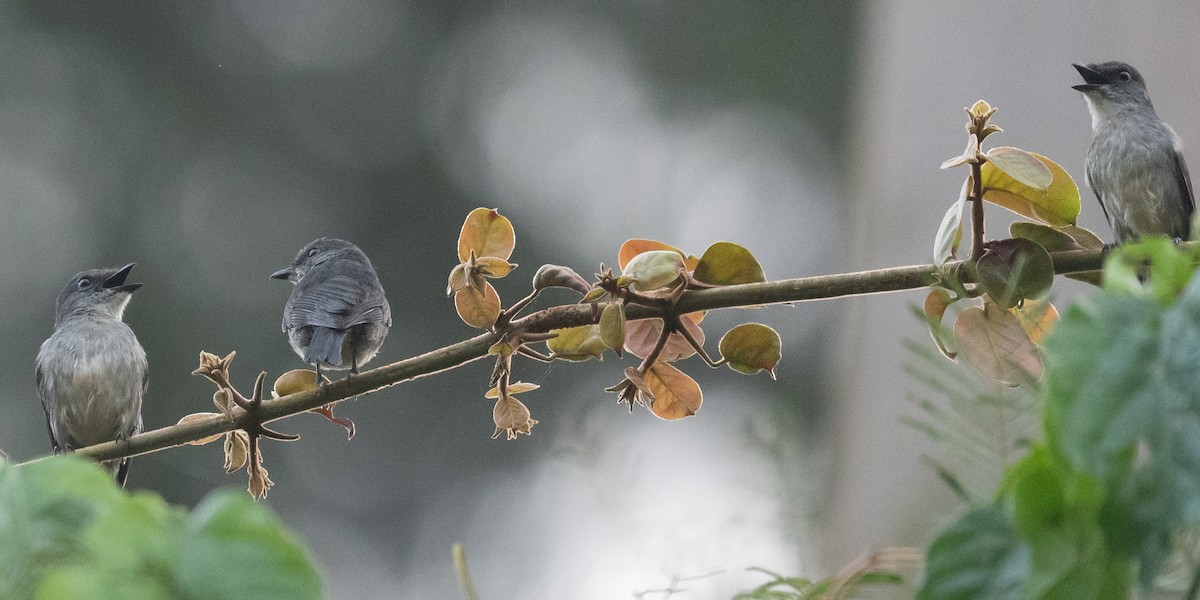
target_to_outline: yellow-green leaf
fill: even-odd
[[[620,357],[626,334],[626,321],[624,303],[620,301],[615,301],[608,304],[602,312],[599,323],[601,339],[605,346],[614,350]]]
[[[483,285],[483,292],[481,293],[471,286],[462,289],[455,293],[454,297],[456,309],[460,317],[465,323],[474,328],[485,329],[494,324],[500,313],[501,304],[498,294],[492,285],[485,281]]]
[[[1031,153],[1015,147],[1001,146],[990,149],[985,155],[990,163],[1020,183],[1031,188],[1041,191],[1045,191],[1053,181],[1054,175],[1047,166]]]
[[[554,357],[574,362],[580,362],[592,358],[601,358],[603,352],[606,348],[601,338],[599,325],[594,324],[575,327],[551,330],[557,336],[546,341],[549,350],[553,353]]]
[[[776,378],[774,369],[781,358],[781,340],[779,335],[773,328],[757,323],[747,323],[735,327],[724,335],[719,344],[719,351],[733,370],[746,374],[753,374],[765,370],[772,379]]]
[[[707,249],[697,265],[693,275],[696,280],[715,285],[727,285],[767,281],[762,269],[752,254],[742,246],[728,242],[717,242]]]
[[[981,173],[984,200],[1004,207],[1016,213],[1053,226],[1075,225],[1080,209],[1080,198],[1078,188],[1069,174],[1053,161],[1035,153],[1030,153],[1052,172],[1052,181],[1045,190],[1036,189],[1018,181],[988,161],[982,166]]]
[[[959,356],[979,374],[1011,388],[1040,379],[1044,367],[1036,347],[1016,318],[1002,307],[991,302],[985,302],[983,307],[969,307],[960,312],[953,328],[959,345]]]
[[[494,257],[506,260],[510,257],[515,246],[515,232],[510,221],[498,213],[496,209],[477,208],[470,212],[461,228],[458,246],[458,254],[460,262],[466,262],[473,251],[476,257]]]
[[[676,420],[696,414],[702,404],[702,392],[697,382],[671,364],[663,363],[655,363],[645,374],[644,379],[654,398],[651,407],[652,413],[665,420]]]

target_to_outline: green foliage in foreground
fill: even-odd
[[[265,506],[254,503],[243,491],[214,492],[189,514],[184,509],[166,504],[158,495],[143,492],[128,494],[116,487],[111,476],[90,462],[67,455],[19,467],[0,466],[0,598],[130,600],[243,598],[300,600],[321,598],[321,582],[308,552]]]
[[[1129,599],[1136,578],[1144,589],[1152,586],[1180,531],[1200,522],[1200,277],[1192,277],[1196,257],[1165,239],[1152,239],[1117,250],[1106,265],[1105,290],[1071,306],[1046,342],[1046,377],[1042,386],[1042,440],[1033,444],[1030,454],[1008,468],[994,502],[973,509],[942,533],[928,550],[926,580],[917,598],[924,600]],[[1144,284],[1138,280],[1148,261],[1152,274]]]

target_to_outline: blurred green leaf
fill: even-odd
[[[713,285],[726,285],[761,282],[766,281],[762,268],[752,254],[742,246],[727,242],[716,242],[707,249],[696,267],[693,275],[696,280]]]
[[[1078,188],[1069,174],[1053,161],[1035,153],[1031,153],[1050,170],[1053,176],[1052,181],[1045,190],[1036,189],[1015,179],[989,161],[980,168],[984,200],[1004,207],[1016,213],[1053,226],[1074,225],[1080,210],[1080,198]]]
[[[1045,421],[1048,439],[1076,469],[1098,479],[1110,493],[1110,506],[1103,524],[1112,539],[1119,540],[1140,560],[1142,584],[1149,585],[1170,548],[1171,538],[1180,527],[1200,521],[1200,368],[1200,278],[1193,277],[1175,303],[1164,307],[1161,297],[1133,296],[1116,291],[1094,296],[1070,308],[1047,341],[1047,384],[1045,394]]]
[[[322,599],[321,581],[305,550],[295,536],[286,530],[271,512],[242,493],[229,490],[214,493],[198,505],[186,522],[184,529],[185,535],[175,573],[179,588],[187,596],[201,598],[243,598],[291,600]]]
[[[930,547],[927,554],[925,580],[917,595],[917,600],[1019,600],[1023,598],[1022,585],[1030,577],[1032,551],[1029,545],[1019,538],[999,503],[972,510],[940,534]]]
[[[221,492],[209,497],[191,517],[151,493],[125,494],[116,486],[111,475],[94,463],[74,456],[61,456],[16,467],[0,465],[0,590],[0,598],[132,600],[175,600],[179,598],[320,598],[321,582],[306,553],[265,506],[253,503],[241,492]]]
[[[1182,249],[1172,240],[1165,237],[1156,236],[1141,239],[1134,243],[1122,244],[1113,251],[1105,262],[1104,286],[1106,290],[1122,292],[1137,296],[1152,298],[1164,305],[1174,302],[1187,284],[1193,268],[1193,259],[1189,252]]]

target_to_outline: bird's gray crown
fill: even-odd
[[[81,314],[93,314],[98,316],[120,320],[132,292],[141,287],[140,283],[124,283],[136,263],[131,263],[119,268],[94,269],[82,272],[77,274],[69,280],[57,299],[55,320],[56,326],[68,317]]]

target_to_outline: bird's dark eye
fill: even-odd
[[[81,290],[85,289],[89,287],[91,283],[88,278],[81,278],[77,284],[77,288]]]
[[[312,257],[316,256],[319,252],[319,248],[314,247],[308,251],[307,256],[311,258]]]
[[[1130,81],[1132,77],[1128,71],[1122,71],[1118,73],[1118,77],[1123,81]]]

